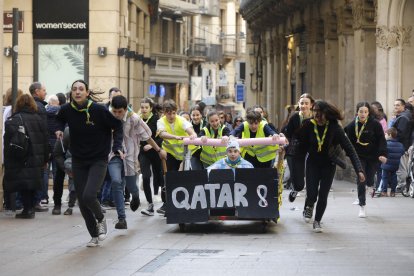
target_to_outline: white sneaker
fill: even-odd
[[[357,199],[351,204],[355,205],[359,205],[359,199]]]
[[[99,246],[99,242],[97,237],[92,237],[92,239],[88,242],[86,246],[89,247],[95,247]]]
[[[360,206],[359,215],[358,214],[359,218],[366,218],[366,215],[365,206]]]

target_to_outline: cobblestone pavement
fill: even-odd
[[[75,208],[73,216],[52,216],[50,207],[49,213],[36,213],[35,220],[17,220],[0,212],[0,275],[151,275],[305,275],[414,275],[414,199],[404,198],[400,195],[395,198],[376,198],[367,200],[367,219],[358,218],[358,206],[351,203],[356,199],[356,185],[346,182],[336,181],[329,197],[327,210],[323,219],[324,233],[312,233],[312,224],[306,224],[302,219],[301,212],[305,196],[298,197],[294,204],[287,202],[287,191],[284,195],[284,203],[281,209],[281,219],[278,224],[269,224],[266,233],[262,233],[261,222],[212,222],[205,224],[190,225],[185,233],[180,233],[177,225],[167,225],[164,218],[157,215],[153,217],[145,217],[138,213],[127,212],[128,230],[114,230],[114,222],[117,217],[115,210],[107,211],[107,218],[110,225],[107,239],[98,248],[86,248],[85,245],[90,239],[78,209]]]

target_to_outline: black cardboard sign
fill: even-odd
[[[167,224],[201,222],[205,222],[209,220],[210,212],[224,210],[235,210],[235,214],[238,218],[247,219],[271,219],[279,217],[278,206],[277,170],[273,169],[236,169],[234,173],[230,170],[211,170],[209,176],[206,170],[176,172],[172,171],[167,173],[166,178],[167,206]]]

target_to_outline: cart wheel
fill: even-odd
[[[261,227],[262,233],[266,233],[267,231],[267,223],[268,222],[264,221],[262,223],[262,229]]]
[[[184,233],[185,231],[185,224],[184,223],[180,223],[179,226],[180,232]]]

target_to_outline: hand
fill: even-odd
[[[151,148],[152,150],[152,146],[150,144],[146,144],[143,148],[144,151],[146,152],[150,150]]]
[[[161,160],[162,159],[167,160],[167,152],[165,150],[161,149],[158,153]]]
[[[59,139],[63,139],[63,132],[61,131],[56,131],[55,134],[58,140]]]
[[[192,134],[189,136],[190,140],[193,140],[198,137],[197,136],[194,132],[194,134]]]
[[[364,183],[365,181],[365,176],[363,172],[359,172],[358,175],[359,181],[360,183]]]
[[[122,160],[125,159],[125,154],[120,150],[117,151],[118,154],[117,154]]]
[[[175,136],[175,139],[178,140],[183,140],[183,137],[179,136]]]
[[[222,145],[223,144],[227,144],[229,141],[229,137],[227,136],[223,136],[221,140]]]
[[[277,134],[275,134],[272,136],[272,140],[275,141],[279,139],[281,137]]]
[[[387,162],[387,158],[383,156],[379,156],[379,161],[384,164]]]

